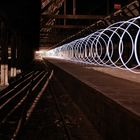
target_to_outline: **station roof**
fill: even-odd
[[[108,1],[104,0],[88,0],[84,1],[78,0],[42,0],[41,13],[40,35],[40,43],[41,47],[47,47],[49,48],[58,46],[90,33],[94,31],[95,30],[105,27],[114,22],[126,19],[126,20],[132,17],[139,15],[139,9],[138,11],[139,4],[138,0],[112,0]]]

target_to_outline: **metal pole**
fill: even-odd
[[[66,0],[64,0],[64,15],[68,14],[66,12]],[[66,19],[64,19],[64,25],[66,25]]]
[[[8,32],[7,27],[3,21],[2,21],[0,29],[1,29],[0,38],[1,36],[0,40],[1,50],[2,55],[1,53],[1,72],[0,85],[7,86],[5,85],[9,85],[8,80]]]
[[[73,15],[76,15],[76,0],[73,0]]]

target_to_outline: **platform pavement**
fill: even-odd
[[[63,78],[67,80],[65,72],[71,75],[80,81],[95,90],[91,93],[85,92],[78,95],[73,95],[75,99],[81,98],[81,104],[83,104],[89,108],[91,116],[91,117],[95,119],[95,122],[99,128],[99,131],[104,135],[105,139],[106,140],[139,140],[140,138],[140,103],[140,82],[133,80],[138,78],[139,80],[139,75],[135,76],[136,77],[132,80],[130,74],[129,76],[127,72],[123,71],[122,70],[121,76],[116,76],[120,74],[120,71],[115,71],[116,74],[113,75],[113,71],[110,70],[108,73],[103,72],[103,70],[101,71],[97,70],[95,66],[79,64],[63,60],[53,59],[46,59],[50,62],[62,70],[64,71],[59,74],[63,77]],[[71,89],[74,84],[75,84],[72,79],[69,84],[71,84]],[[76,92],[77,94],[77,89]]]
[[[86,84],[95,89],[100,91],[108,97],[116,101],[120,104],[124,105],[128,110],[130,110],[135,113],[140,115],[140,85],[139,81],[140,73],[139,75],[135,75],[136,78],[131,80],[131,77],[134,77],[132,76],[127,76],[127,79],[124,78],[126,77],[125,74],[129,75],[128,74],[128,72],[126,71],[121,70],[121,76],[125,75],[123,76],[125,77],[117,77],[117,75],[119,75],[120,71],[119,69],[117,74],[117,70],[114,72],[116,73],[113,77],[113,71],[110,70],[110,74],[106,72],[106,74],[103,70],[101,71],[97,70],[97,67],[89,66],[84,65],[61,60],[54,59],[50,59],[49,61],[67,72]]]

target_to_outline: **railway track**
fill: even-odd
[[[100,137],[92,127],[84,116],[83,114],[73,101],[69,95],[69,91],[66,90],[64,86],[59,80],[55,74],[50,69],[46,70],[36,70],[25,73],[20,75],[5,89],[0,92],[0,140],[32,140],[30,139],[37,140],[39,139],[44,140],[55,140],[53,139],[62,140],[85,140],[90,138],[92,139],[97,138],[98,140],[102,140]]]
[[[61,140],[84,140],[91,139],[102,140],[101,136],[98,133],[95,129],[90,123],[78,107],[73,101],[71,97],[69,96],[68,92],[63,85],[59,80],[54,73],[54,75],[50,81],[48,87],[45,91],[42,97],[37,105],[35,110],[32,115],[31,119],[29,119],[29,123],[26,125],[24,129],[20,135],[19,140],[32,140],[30,139],[37,140],[39,139],[44,140],[56,140],[54,139]]]
[[[66,140],[71,140],[73,139],[68,125],[67,124],[67,120],[64,118],[66,118],[64,112],[62,110],[61,104],[62,104],[59,98],[55,93],[56,86],[58,91],[59,90],[62,92],[66,92],[63,87],[59,82],[56,77],[54,77],[52,78],[53,82],[52,80],[50,87],[49,85],[49,89],[50,95],[51,95],[56,107],[56,111],[58,114],[59,125],[60,123],[63,128],[65,133],[64,135]]]
[[[46,71],[32,71],[30,72],[25,74],[21,76],[13,82],[11,83],[9,87],[5,89],[0,92],[0,135],[0,139],[5,140],[15,140],[22,129],[22,128],[28,120],[30,117],[34,109],[36,104],[40,97],[43,93],[48,84],[48,83],[51,78],[53,74],[53,72],[50,73]]]
[[[42,134],[41,134],[43,130],[40,132],[39,128],[42,127],[41,125],[47,122],[46,126],[45,124],[45,128],[46,130],[48,135],[50,135],[55,138],[60,139],[62,138],[66,140],[72,140],[72,137],[69,129],[67,124],[67,120],[65,119],[65,115],[61,107],[61,102],[57,96],[56,95],[55,90],[57,86],[57,90],[60,90],[60,92],[65,92],[61,90],[63,89],[62,88],[54,76],[53,76],[48,84],[48,88],[41,89],[46,92],[47,99],[43,96],[42,100],[43,99],[45,100],[48,111],[47,113],[48,113],[50,117],[45,120],[44,120],[40,117],[45,116],[43,109],[45,107],[41,107],[40,104],[42,104],[44,101],[41,100],[38,105],[40,106],[40,108],[41,112],[39,112],[38,106],[36,109],[33,113],[33,114],[30,120],[30,115],[35,105],[39,100],[38,100],[42,95],[42,93],[38,94],[38,95],[34,101],[34,102],[30,108],[27,113],[26,119],[29,120],[23,131],[18,138],[18,139],[23,140],[28,139],[26,140],[30,139],[28,138],[36,140],[40,138],[40,139],[44,140],[48,139],[54,139],[52,138],[48,138],[48,136],[42,136]],[[31,132],[32,130],[29,128],[33,128],[33,131],[35,126],[37,131]],[[53,133],[49,133],[49,131],[55,131],[55,130],[57,131]],[[55,123],[56,127],[57,127],[56,129],[55,126],[51,123]],[[48,97],[52,99],[48,101]],[[36,118],[38,119],[36,120],[35,121],[36,116],[40,116]],[[38,133],[40,133],[40,136],[38,136]],[[60,125],[60,127],[58,127],[56,126]],[[36,113],[37,111],[37,115]],[[33,132],[33,136],[32,134]],[[37,123],[38,122],[40,123]],[[57,132],[58,131],[60,132]],[[35,134],[37,135],[34,135]]]

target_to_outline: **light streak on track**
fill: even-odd
[[[51,57],[59,59],[63,59],[80,63],[95,65],[111,67],[127,70],[128,70],[135,73],[140,73],[138,70],[140,67],[140,16],[138,16],[127,21],[123,21],[117,22],[111,25],[104,29],[102,29],[92,33],[85,37],[78,39],[54,49],[50,50],[46,53],[47,57]]]

